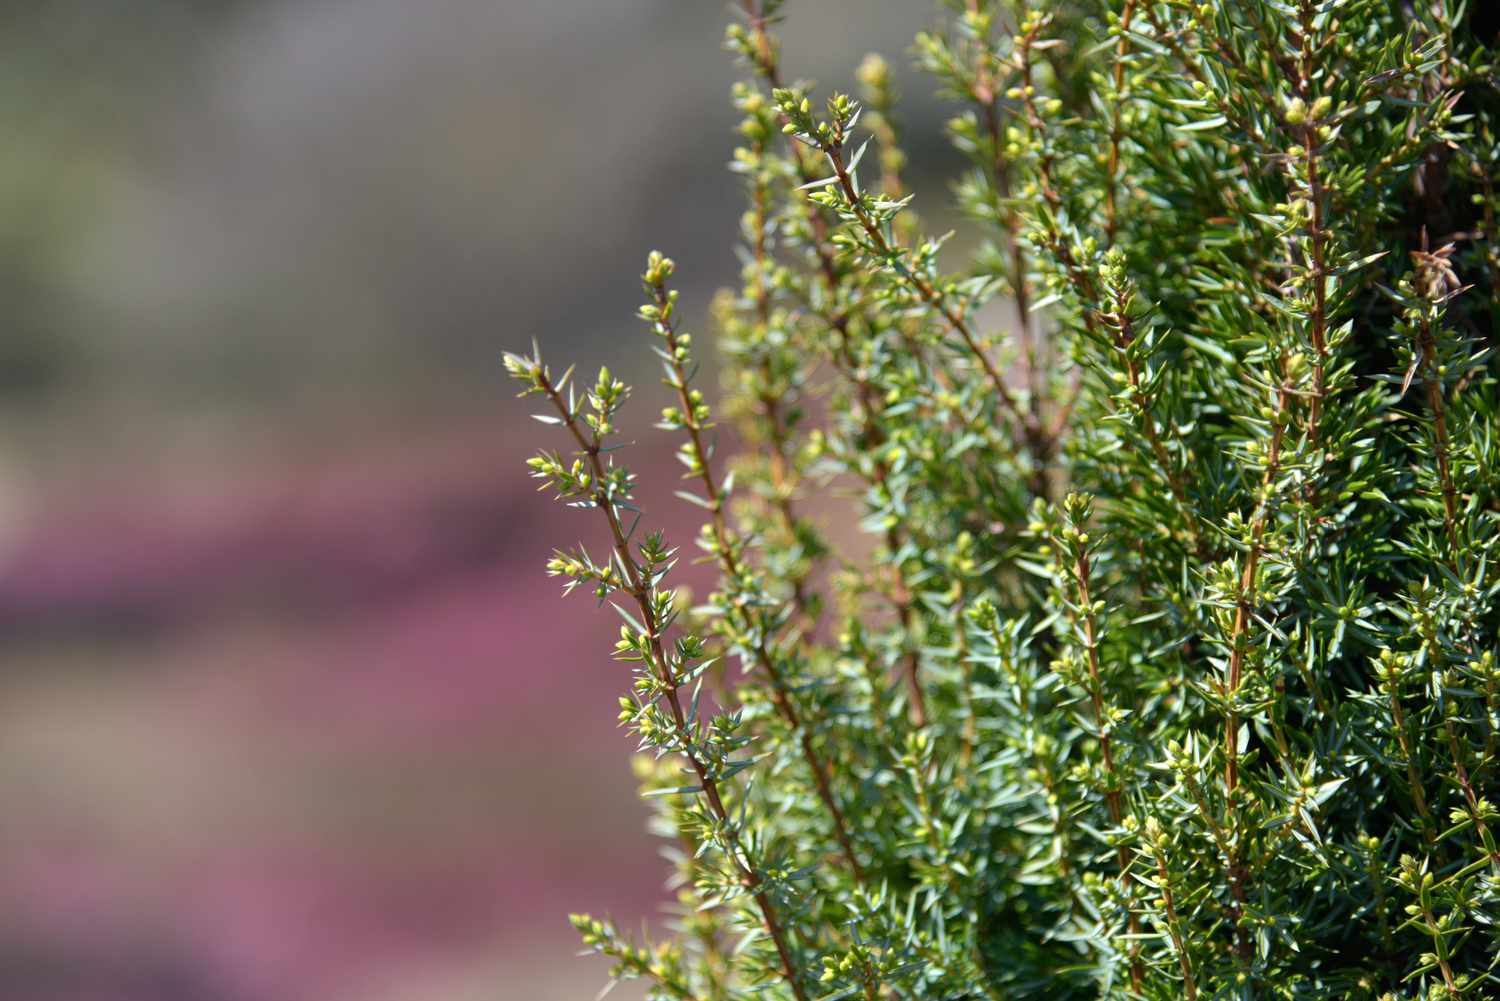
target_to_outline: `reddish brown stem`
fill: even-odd
[[[1121,15],[1113,72],[1113,101],[1111,113],[1109,147],[1106,171],[1105,206],[1105,247],[1113,245],[1118,227],[1117,194],[1120,145],[1123,137],[1123,94],[1125,79],[1125,61],[1129,48],[1129,32],[1134,11],[1135,0],[1125,0]]]
[[[1261,498],[1251,523],[1250,537],[1235,595],[1235,614],[1230,639],[1231,654],[1224,696],[1231,701],[1237,696],[1242,681],[1250,622],[1253,615],[1256,579],[1264,546],[1264,535],[1273,508],[1272,493],[1279,471],[1286,424],[1286,409],[1290,396],[1289,388],[1284,382],[1279,389],[1265,471],[1261,483]],[[1235,841],[1227,861],[1229,883],[1234,902],[1233,912],[1236,953],[1242,963],[1248,963],[1251,945],[1247,931],[1239,925],[1247,902],[1246,874],[1240,858],[1240,844]],[[1238,711],[1231,705],[1226,714],[1224,744],[1226,809],[1234,813],[1239,795],[1239,735],[1241,722]]]
[[[1457,529],[1457,494],[1450,469],[1450,454],[1443,391],[1437,372],[1436,345],[1429,323],[1425,318],[1421,324],[1419,338],[1426,394],[1433,421],[1435,457],[1439,473],[1444,510],[1445,528],[1450,548],[1448,563],[1450,568],[1455,570],[1459,545]]]
[[[1297,123],[1307,184],[1301,195],[1308,201],[1309,215],[1305,232],[1308,244],[1306,281],[1312,288],[1312,306],[1309,321],[1309,337],[1313,350],[1312,368],[1313,380],[1307,425],[1308,437],[1314,446],[1320,438],[1322,413],[1326,393],[1325,368],[1327,357],[1327,316],[1326,287],[1329,271],[1325,263],[1328,234],[1324,223],[1325,193],[1321,177],[1319,135],[1321,124],[1311,113],[1315,103],[1310,89],[1317,68],[1313,38],[1315,10],[1310,0],[1300,0],[1299,21],[1295,35],[1298,42],[1298,54],[1295,64],[1282,60],[1277,62],[1292,80],[1293,88],[1307,110],[1305,121]],[[1275,51],[1275,46],[1268,41],[1268,51]]]
[[[1120,782],[1113,758],[1111,729],[1104,702],[1101,675],[1099,670],[1097,629],[1090,588],[1091,572],[1087,552],[1081,543],[1073,570],[1078,591],[1089,677],[1089,693],[1108,786],[1105,791],[1106,803],[1112,823],[1117,829],[1122,825],[1124,814],[1120,791]],[[1139,994],[1144,984],[1144,967],[1140,958],[1139,917],[1130,907],[1128,919],[1130,970],[1133,989]],[[1128,901],[1134,897],[1134,881],[1129,872],[1132,861],[1132,851],[1122,843],[1117,846],[1118,879]]]
[[[1168,871],[1162,850],[1158,848],[1156,857],[1158,876],[1169,934],[1178,957],[1183,979],[1184,995],[1188,1001],[1196,1001],[1198,993],[1192,964],[1180,931],[1180,922],[1176,909]]]

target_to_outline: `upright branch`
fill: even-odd
[[[824,155],[834,175],[811,183],[818,190],[811,200],[852,220],[861,233],[845,245],[857,248],[899,275],[902,283],[944,320],[980,365],[997,399],[1033,448],[1043,448],[1042,430],[1023,412],[1005,380],[972,329],[966,316],[925,272],[925,262],[912,261],[906,251],[894,244],[889,223],[904,202],[895,203],[862,195],[855,174],[863,148],[851,159],[845,157],[845,146],[860,109],[846,95],[836,94],[829,99],[829,121],[814,120],[809,99],[790,89],[780,89],[773,95],[786,122],[784,130]],[[837,195],[825,189],[836,187]]]
[[[1413,358],[1402,388],[1403,396],[1415,371],[1421,371],[1429,411],[1433,424],[1433,446],[1444,510],[1444,526],[1449,548],[1449,568],[1457,571],[1457,556],[1460,550],[1457,491],[1452,474],[1444,383],[1449,368],[1440,357],[1437,336],[1447,304],[1470,287],[1461,284],[1450,262],[1456,247],[1452,242],[1430,252],[1424,228],[1421,248],[1411,254],[1416,270],[1412,280],[1403,284],[1401,293],[1409,298],[1406,319],[1415,332]]]
[[[1457,526],[1457,493],[1451,473],[1448,436],[1443,389],[1437,371],[1434,341],[1430,327],[1424,325],[1420,347],[1424,372],[1424,382],[1429,410],[1433,421],[1435,458],[1438,470],[1444,510],[1444,525],[1451,553],[1457,553],[1459,549]]]
[[[1093,307],[1099,300],[1090,270],[1075,251],[1072,240],[1064,233],[1063,224],[1067,214],[1057,170],[1057,153],[1044,119],[1036,81],[1035,58],[1055,46],[1055,40],[1042,38],[1042,32],[1051,22],[1052,16],[1033,9],[1023,20],[1013,42],[1012,57],[1019,81],[1009,94],[1020,100],[1026,127],[1025,148],[1033,160],[1035,190],[1042,196],[1036,242],[1049,252],[1082,305],[1080,316],[1086,334],[1092,339],[1100,338]],[[1076,372],[1073,384],[1053,420],[1052,433],[1055,438],[1069,420],[1082,388],[1081,374]],[[1048,97],[1046,111],[1054,114],[1062,108],[1061,100]],[[1085,246],[1090,254],[1097,251],[1091,240]]]
[[[1105,247],[1113,247],[1119,225],[1118,198],[1121,144],[1124,136],[1124,122],[1123,113],[1126,97],[1125,83],[1126,65],[1130,48],[1130,31],[1136,0],[1125,0],[1116,29],[1118,36],[1114,57],[1107,161],[1105,171]]]
[[[1054,547],[1066,562],[1075,596],[1072,606],[1085,656],[1082,685],[1088,696],[1104,774],[1104,798],[1112,826],[1116,832],[1122,832],[1126,814],[1122,800],[1123,783],[1114,755],[1114,730],[1121,717],[1106,704],[1105,687],[1099,661],[1100,640],[1097,615],[1104,605],[1093,596],[1090,551],[1092,541],[1087,529],[1092,513],[1092,503],[1087,496],[1072,492],[1063,501],[1064,522],[1053,535]],[[1127,903],[1127,920],[1132,989],[1139,994],[1144,984],[1144,966],[1140,958],[1139,917],[1134,907]],[[1122,838],[1116,845],[1119,885],[1127,902],[1133,900],[1136,883],[1132,870],[1132,852]]]
[[[862,371],[853,349],[850,311],[840,306],[840,293],[846,283],[832,247],[828,220],[815,204],[809,214],[813,249],[822,286],[822,300],[833,310],[826,319],[834,335],[830,356],[837,370],[855,391],[863,426],[860,435],[861,448],[872,457],[872,482],[884,491],[890,472],[881,448],[887,438],[879,423],[880,393]],[[771,15],[764,0],[740,0],[747,26],[731,25],[729,43],[745,57],[774,96],[783,90],[778,48],[768,26]],[[927,726],[926,698],[920,680],[920,653],[910,646],[905,652],[902,672],[905,680],[912,722],[918,729]],[[898,560],[894,565],[892,585],[888,595],[904,635],[909,636],[917,614]],[[814,170],[803,157],[800,143],[788,138],[790,158],[803,187],[815,182]],[[905,549],[905,532],[894,523],[885,532],[886,549],[893,555]],[[790,124],[783,110],[778,110],[784,125]]]
[[[1270,416],[1271,434],[1265,453],[1265,466],[1260,485],[1257,505],[1251,517],[1237,582],[1233,594],[1233,622],[1228,640],[1230,654],[1227,675],[1222,688],[1225,711],[1223,746],[1225,803],[1231,819],[1230,829],[1240,830],[1237,819],[1242,813],[1243,795],[1240,790],[1240,753],[1241,715],[1238,703],[1250,641],[1250,628],[1257,602],[1257,586],[1262,557],[1265,552],[1265,534],[1276,509],[1276,484],[1281,472],[1282,455],[1291,391],[1284,374],[1275,392],[1275,406]],[[1251,946],[1248,930],[1241,922],[1248,898],[1243,860],[1243,837],[1238,836],[1233,839],[1227,860],[1228,878],[1234,903],[1232,913],[1236,955],[1243,964],[1248,964]]]
[[[1283,380],[1275,395],[1276,404],[1270,419],[1272,427],[1256,509],[1253,513],[1234,597],[1234,617],[1229,643],[1231,653],[1224,695],[1232,701],[1240,688],[1249,640],[1249,628],[1255,610],[1257,578],[1264,549],[1265,533],[1275,509],[1275,482],[1281,470],[1283,444],[1287,420],[1290,389]],[[1226,791],[1232,795],[1239,785],[1238,752],[1239,713],[1231,707],[1226,721],[1225,736],[1226,766],[1224,780]]]
[[[1181,971],[1183,995],[1187,1001],[1196,1001],[1198,994],[1197,980],[1188,946],[1184,922],[1178,912],[1173,876],[1168,867],[1168,850],[1172,840],[1161,823],[1154,815],[1146,819],[1143,832],[1145,852],[1155,863],[1155,886],[1162,902],[1163,920]]]
[[[1333,103],[1328,96],[1313,97],[1312,89],[1319,70],[1318,55],[1321,48],[1315,38],[1317,5],[1311,0],[1299,0],[1298,22],[1292,39],[1298,50],[1292,84],[1295,96],[1282,114],[1287,125],[1299,134],[1302,143],[1288,153],[1292,158],[1301,157],[1299,211],[1304,218],[1306,251],[1305,284],[1310,287],[1311,300],[1308,332],[1313,351],[1311,392],[1308,422],[1308,436],[1315,445],[1319,439],[1326,390],[1324,369],[1328,359],[1327,327],[1329,314],[1326,293],[1329,275],[1327,242],[1329,236],[1324,220],[1327,198],[1321,174],[1321,146],[1331,134],[1327,119]]]
[[[770,647],[776,624],[764,617],[765,600],[751,591],[752,570],[741,561],[745,543],[729,527],[724,486],[713,471],[710,451],[703,438],[712,427],[709,408],[700,392],[690,386],[691,336],[678,330],[675,315],[676,292],[666,286],[675,268],[673,261],[653,251],[643,280],[651,300],[639,312],[664,342],[658,350],[665,367],[667,384],[677,394],[678,406],[665,409],[661,428],[686,432],[687,440],[681,457],[691,476],[696,476],[704,490],[700,501],[710,513],[710,549],[720,565],[730,596],[731,617],[737,618],[751,658],[768,678],[773,705],[795,735],[814,778],[818,796],[830,816],[845,864],[859,877],[863,877],[844,814],[833,793],[829,767],[818,752],[812,738],[792,700],[789,683]]]
[[[1012,190],[1013,164],[1007,152],[1009,145],[1004,130],[1002,96],[1015,69],[1002,58],[993,40],[999,19],[994,2],[970,0],[956,23],[957,40],[951,44],[933,33],[919,33],[915,44],[922,65],[943,80],[956,95],[966,99],[974,107],[974,117],[964,116],[949,122],[949,129],[960,149],[970,153],[979,168],[988,192],[984,215],[993,216],[1001,235],[1008,268],[1006,277],[1015,307],[1019,352],[1031,421],[1041,427],[1043,396],[1042,344],[1035,328],[1028,277],[1027,253],[1021,236],[1022,222]]]
[[[1417,813],[1424,842],[1429,848],[1433,845],[1437,832],[1437,821],[1427,800],[1425,780],[1412,738],[1411,728],[1402,704],[1404,677],[1409,666],[1409,659],[1401,657],[1389,649],[1381,651],[1376,667],[1381,692],[1385,699],[1393,731],[1404,763],[1408,794]]]
[[[1109,334],[1110,342],[1123,366],[1129,401],[1148,443],[1154,460],[1160,468],[1173,497],[1183,512],[1198,555],[1204,555],[1204,546],[1198,532],[1183,477],[1167,451],[1151,408],[1152,398],[1145,383],[1139,360],[1143,346],[1139,341],[1133,314],[1135,291],[1125,274],[1124,255],[1116,247],[1106,253],[1100,273],[1107,305],[1100,313],[1097,323]]]
[[[749,175],[750,208],[743,226],[751,256],[744,294],[751,304],[752,328],[742,345],[731,342],[728,353],[736,359],[758,420],[747,421],[747,433],[762,440],[770,475],[770,505],[788,539],[799,539],[804,528],[794,498],[799,479],[795,455],[796,441],[789,410],[795,408],[780,368],[802,369],[800,359],[788,367],[777,364],[795,353],[790,346],[772,346],[776,265],[771,248],[773,187],[775,168],[768,148],[775,134],[775,116],[759,90],[747,84],[736,84],[736,104],[746,115],[739,129],[750,145],[735,151],[735,168]],[[814,561],[790,575],[792,601],[799,628],[811,632],[818,624],[810,581],[814,571]]]

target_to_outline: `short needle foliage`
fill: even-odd
[[[673,939],[639,943],[593,917],[574,918],[586,945],[662,999],[1481,998],[1500,997],[1500,389],[1492,348],[1500,326],[1500,112],[1493,17],[1478,0],[1096,0],[951,2],[912,52],[954,107],[947,131],[969,166],[953,187],[970,252],[954,261],[916,216],[891,69],[875,56],[857,69],[863,93],[814,95],[783,65],[776,32],[796,25],[773,0],[741,0],[726,39],[745,74],[732,96],[741,120],[732,166],[745,187],[740,285],[714,303],[727,390],[716,408],[698,377],[699,344],[681,327],[672,260],[649,256],[641,310],[671,394],[657,427],[675,439],[717,587],[693,608],[673,583],[682,540],[646,532],[616,420],[631,390],[606,369],[585,387],[533,355],[505,359],[557,441],[529,464],[543,487],[596,518],[608,551],[560,550],[547,570],[612,605],[624,622],[614,655],[631,668],[619,716],[641,744],[636,773],[671,846],[680,905]],[[835,531],[844,505],[869,541]]]

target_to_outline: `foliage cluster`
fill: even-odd
[[[1491,349],[1500,321],[1494,16],[1455,0],[975,0],[952,4],[912,51],[956,108],[946,131],[970,165],[952,188],[977,249],[955,264],[914,215],[889,66],[873,56],[858,69],[863,94],[816,98],[781,65],[779,2],[744,0],[727,43],[745,68],[734,168],[746,188],[741,284],[714,308],[739,454],[717,457],[715,412],[695,379],[699,344],[681,328],[671,260],[651,254],[642,309],[674,399],[657,426],[675,437],[719,586],[694,608],[672,586],[678,542],[641,530],[615,424],[629,388],[607,370],[581,389],[533,355],[505,359],[567,448],[531,459],[533,476],[608,529],[610,551],[561,550],[547,569],[613,604],[624,621],[615,655],[634,670],[619,718],[639,739],[638,776],[672,848],[680,905],[675,939],[640,944],[602,920],[575,918],[585,942],[661,999],[1274,998],[1500,998],[1500,667],[1495,658],[1500,616],[1500,386]],[[868,546],[835,546],[817,496],[831,491],[857,509]]]

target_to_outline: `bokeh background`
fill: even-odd
[[[4,1001],[543,1001],[593,998],[604,964],[577,958],[567,911],[611,912],[626,926],[653,920],[664,877],[630,782],[627,738],[612,721],[624,671],[606,658],[615,625],[583,595],[564,601],[540,568],[551,546],[591,537],[591,524],[534,494],[520,462],[541,433],[503,379],[498,356],[539,339],[554,360],[603,361],[641,376],[635,464],[667,471],[671,447],[645,425],[661,404],[634,309],[644,251],[657,246],[678,258],[688,317],[699,331],[711,291],[736,279],[732,239],[741,193],[724,166],[734,142],[727,88],[737,72],[720,46],[727,6],[689,0],[36,0],[0,4],[0,988]],[[794,0],[784,32],[791,74],[846,87],[862,54],[881,50],[904,72],[912,150],[939,175],[946,166],[931,89],[904,70],[910,37],[934,16],[930,4],[905,0]],[[651,517],[681,527],[694,512],[661,490]],[[946,200],[941,182],[918,176],[925,210]]]

